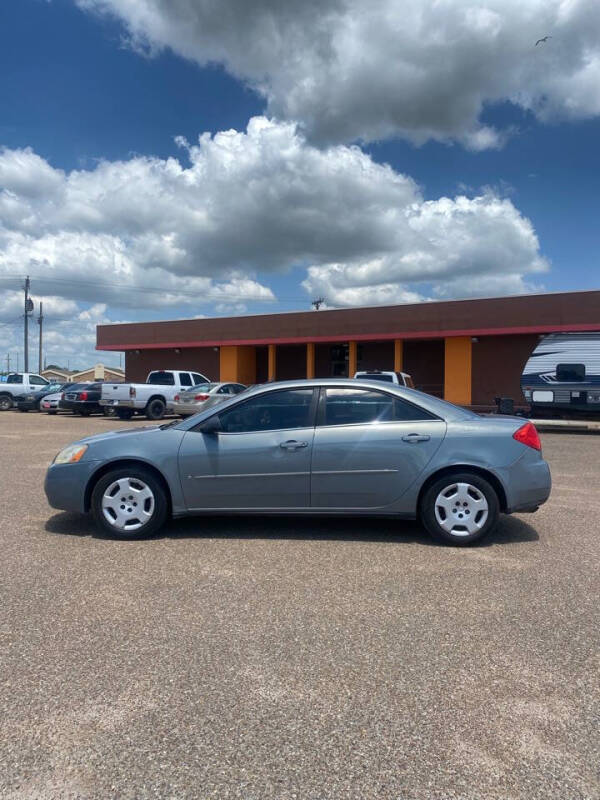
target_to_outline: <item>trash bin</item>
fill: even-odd
[[[497,413],[505,415],[514,415],[514,402],[513,398],[507,397],[496,397],[495,402],[497,406]]]

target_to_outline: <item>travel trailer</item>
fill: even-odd
[[[526,363],[521,379],[521,386],[525,400],[530,403],[532,416],[551,416],[555,417],[582,416],[600,416],[600,332],[550,334],[543,337]]]

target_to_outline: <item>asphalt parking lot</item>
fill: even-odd
[[[543,446],[554,475],[552,500],[536,514],[503,518],[496,534],[479,547],[463,550],[434,545],[416,524],[390,521],[206,518],[173,522],[158,539],[136,542],[114,541],[96,536],[90,519],[51,510],[41,487],[46,465],[63,445],[91,432],[146,423],[5,412],[0,415],[0,796],[4,798],[218,798],[322,800],[326,798],[465,799],[600,798],[600,730],[600,435],[543,434]]]

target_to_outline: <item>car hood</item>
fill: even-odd
[[[77,444],[81,443],[90,444],[117,439],[126,436],[132,436],[136,435],[142,437],[159,434],[162,433],[161,427],[156,425],[148,426],[108,431],[97,434],[77,440]]]

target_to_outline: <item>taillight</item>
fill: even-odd
[[[530,422],[528,422],[520,428],[513,434],[513,438],[517,441],[536,450],[541,451],[541,442],[536,427]]]
[[[177,393],[174,397],[174,402],[179,402],[180,398],[178,394]]]
[[[197,402],[204,401],[208,399],[209,395],[207,394],[199,394],[194,397],[194,401]]]
[[[129,390],[129,394],[130,398],[134,398],[136,395],[136,390],[134,386],[130,386]]]
[[[65,393],[63,393],[65,392],[61,393],[61,400],[64,400],[65,398]]]
[[[85,401],[88,399],[88,395],[87,391],[84,391],[79,394],[79,400]]]

